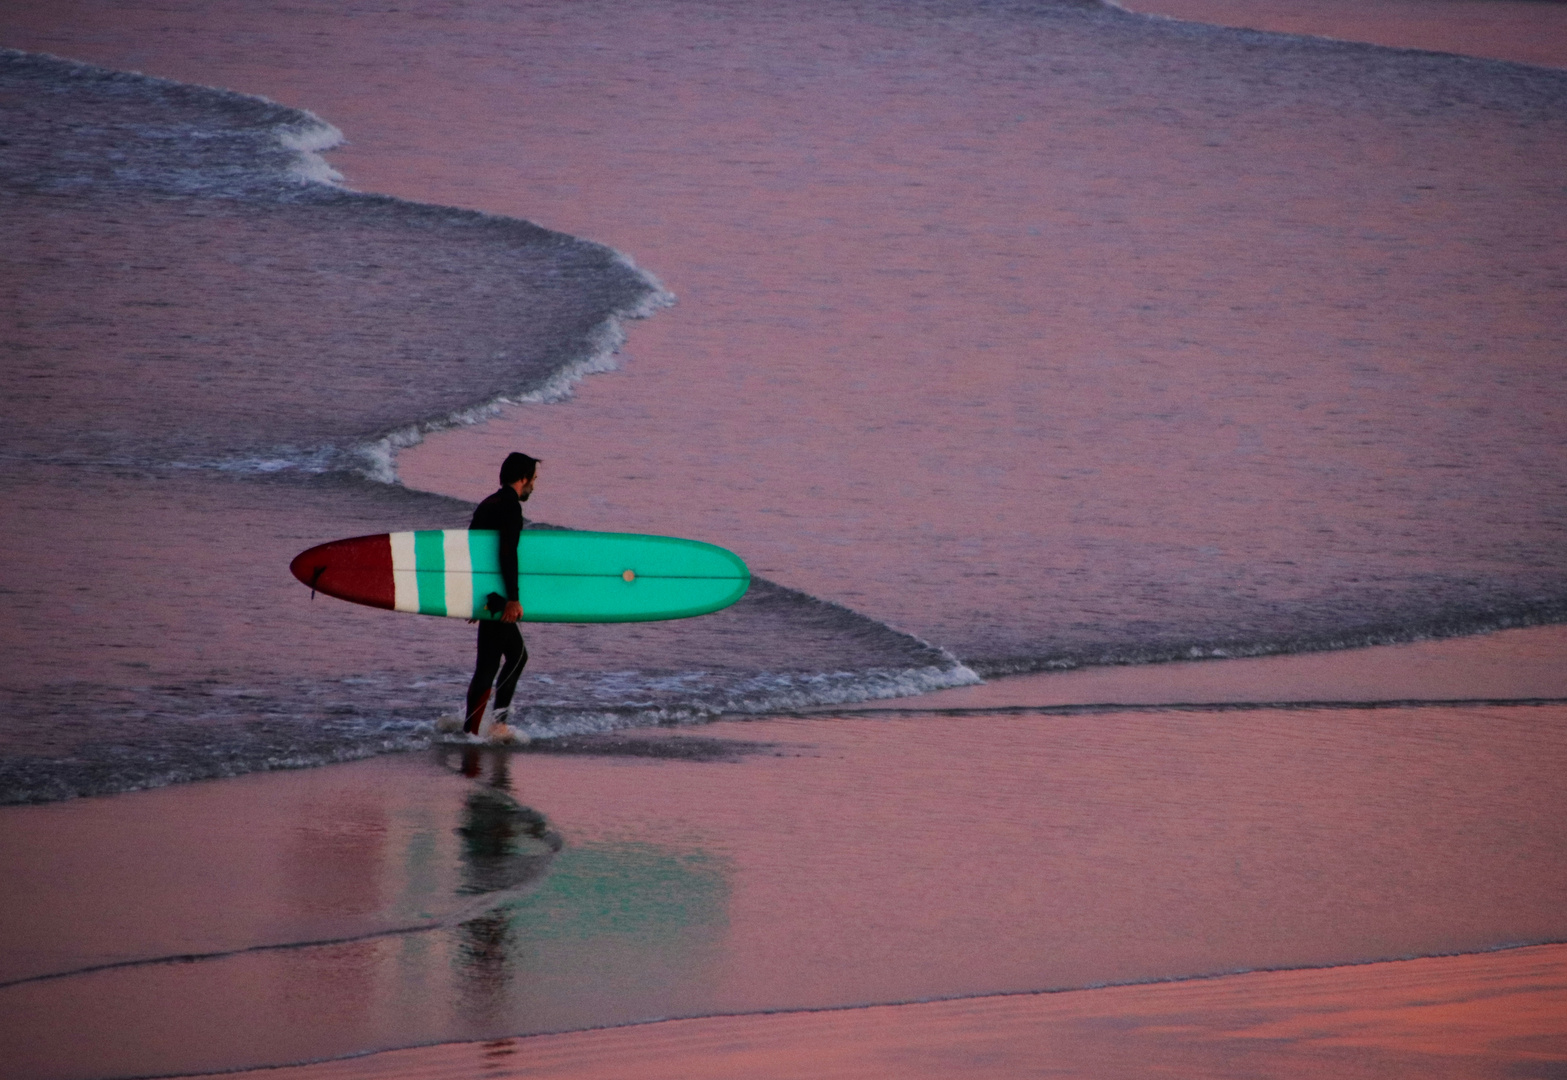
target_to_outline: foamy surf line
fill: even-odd
[[[94,717],[90,732],[69,721],[48,744],[0,754],[0,804],[30,803],[166,786],[170,784],[345,762],[380,754],[423,750],[439,742],[434,720],[443,712],[461,709],[468,672],[444,665],[405,671],[358,672],[335,679],[288,678],[199,680],[153,685],[99,685],[75,681],[4,692],[4,715],[49,725],[62,702],[71,702],[73,716]],[[944,651],[842,607],[757,578],[747,596],[719,615],[667,624],[659,633],[659,646],[696,664],[668,669],[557,670],[523,675],[511,725],[534,740],[598,734],[636,727],[685,725],[887,699],[976,684],[980,678]],[[602,646],[604,627],[552,627],[561,651]],[[389,614],[382,624],[411,643],[444,622]],[[781,648],[819,666],[806,670],[768,670]]]
[[[201,700],[193,691],[174,690],[139,698],[135,707],[158,725],[155,732],[114,730],[110,738],[75,745],[63,756],[0,754],[0,805],[15,805],[156,788],[172,784],[357,761],[380,754],[419,751],[446,742],[436,731],[435,716],[443,708],[460,710],[466,676],[454,671],[412,687],[357,680],[353,687],[308,685],[262,687],[253,695]],[[718,720],[777,715],[971,685],[978,679],[959,664],[895,670],[821,673],[592,673],[523,679],[511,726],[535,740],[547,740],[647,727],[700,725]],[[57,687],[36,696],[6,695],[8,714],[34,715],[58,700],[90,701],[79,687]],[[419,704],[385,707],[380,702],[402,698]]]

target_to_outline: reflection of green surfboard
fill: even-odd
[[[520,599],[528,622],[621,622],[675,619],[705,614],[731,605],[747,592],[751,575],[741,558],[722,548],[696,541],[649,535],[529,529],[522,534],[518,554]],[[504,594],[498,558],[498,534],[492,531],[432,530],[366,536],[320,545],[297,556],[290,567],[295,576],[316,590],[350,601],[395,610],[460,618],[496,618],[485,602],[491,594]]]

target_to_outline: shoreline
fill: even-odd
[[[1567,948],[1559,944],[1506,945],[1480,953],[1408,958],[1288,971],[1224,973],[1181,980],[919,1002],[871,1004],[828,1010],[666,1019],[613,1028],[401,1049],[268,1070],[286,1080],[350,1080],[357,1077],[422,1078],[468,1075],[593,1078],[629,1070],[649,1080],[742,1075],[767,1080],[853,1071],[858,1075],[993,1077],[1010,1068],[1024,1068],[1050,1053],[1063,1077],[1154,1076],[1200,1068],[1204,1076],[1229,1077],[1239,1072],[1224,1054],[1271,1025],[1274,1050],[1253,1054],[1242,1069],[1268,1068],[1270,1077],[1309,1076],[1330,1064],[1310,1045],[1353,1039],[1382,1050],[1381,1076],[1403,1067],[1438,1076],[1404,1032],[1368,1030],[1362,1018],[1368,1009],[1401,1010],[1412,1020],[1461,1003],[1454,980],[1508,979],[1507,1001],[1513,1015],[1472,1002],[1460,1049],[1445,1050],[1470,1079],[1521,1063],[1497,1046],[1505,1041],[1561,1040],[1567,1033],[1559,1008],[1567,998]],[[1116,1039],[1134,1038],[1143,1057],[1114,1051],[1092,1022],[1099,1017],[1118,1019]],[[989,1036],[983,1065],[966,1065],[950,1056],[955,1044],[973,1048],[975,1027]],[[1285,1026],[1306,1010],[1312,1015],[1312,1032],[1282,1041]],[[943,1064],[928,1071],[915,1063],[914,1055],[940,1055]],[[1156,1018],[1180,1018],[1162,1036],[1149,1031]],[[1224,1005],[1250,1012],[1236,1031]],[[1557,1061],[1558,1054],[1547,1048],[1532,1060]],[[527,1062],[510,1069],[512,1055],[525,1056]],[[1080,997],[1070,1002],[1036,1000],[1056,997]]]

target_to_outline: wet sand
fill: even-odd
[[[1317,967],[1565,940],[1567,705],[1488,706],[874,716],[828,715],[637,731],[576,753],[436,752],[1,812],[5,1058],[32,1078],[110,1077],[287,1064],[405,1046],[638,1024],[670,1017],[803,1010],[1052,990],[1086,993],[863,1014],[649,1026],[540,1044],[563,1076],[634,1059],[676,1074],[777,1058],[780,1076],[813,1060],[858,1076],[938,1045],[933,1074],[966,1076],[986,1061],[1026,1062],[1045,1042],[1079,1075],[1123,1075],[1139,1046],[1179,1063],[1300,1076],[1328,1060],[1346,1075],[1484,1075],[1555,1053],[1550,1004],[1562,988],[1560,955],[1509,954],[1430,968],[1397,965],[1121,992],[1085,988],[1275,968]],[[388,1060],[387,1075],[486,1068],[478,1047]],[[1433,993],[1467,1024],[1432,1062],[1416,1035],[1431,1029]],[[728,1023],[738,1023],[759,1059],[730,1059]],[[1277,660],[1366,664],[1378,651]],[[1499,999],[1520,1026],[1513,1041],[1497,1033]],[[463,922],[461,906],[488,895],[493,907]],[[527,810],[497,817],[496,798]]]
[[[440,1046],[269,1073],[278,1080],[445,1080],[458,1077],[689,1080],[745,1077],[760,1080],[890,1077],[925,1080],[1041,1075],[1096,1080],[1149,1077],[1274,1078],[1331,1076],[1345,1080],[1414,1076],[1430,1080],[1547,1077],[1567,1058],[1567,946],[1547,946],[1494,953],[1320,970],[1247,974],[1199,981],[817,1013],[713,1018],[613,1030]]]

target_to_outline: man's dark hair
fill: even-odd
[[[525,481],[534,477],[539,459],[530,456],[519,452],[513,452],[506,457],[500,469],[500,483],[504,486],[520,481]]]

